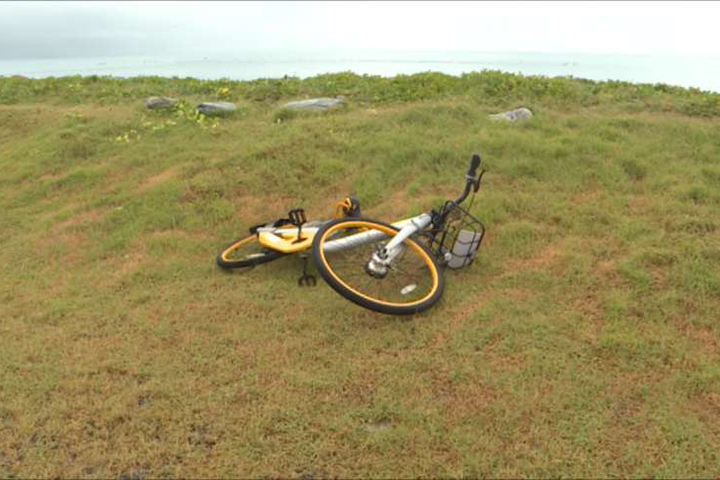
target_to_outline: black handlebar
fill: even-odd
[[[470,168],[467,173],[465,187],[463,193],[454,202],[448,201],[439,212],[433,211],[436,215],[434,216],[433,223],[439,229],[444,223],[451,211],[465,200],[471,191],[478,192],[485,170],[481,170],[479,174],[476,178],[477,170],[481,163],[481,157],[477,153],[472,156]]]
[[[470,168],[467,173],[465,189],[463,193],[454,203],[459,204],[463,202],[466,198],[470,192],[472,187],[476,193],[479,188],[481,178],[484,171],[481,171],[480,176],[476,178],[476,174],[477,170],[481,163],[481,157],[477,153],[472,156]]]
[[[481,158],[478,154],[474,154],[471,160],[471,164],[470,168],[467,173],[467,176],[470,177],[474,178],[475,177],[477,168],[480,166],[481,162]]]

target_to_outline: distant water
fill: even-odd
[[[599,80],[619,80],[642,83],[663,83],[720,92],[720,57],[696,57],[633,55],[513,53],[422,52],[355,51],[336,53],[303,53],[257,52],[189,57],[155,56],[131,56],[26,60],[0,60],[0,76],[19,75],[36,78],[73,75],[109,75],[119,77],[148,75],[188,77],[207,79],[227,78],[241,80],[295,76],[303,78],[329,72],[352,71],[356,73],[390,76],[430,71],[436,71],[454,75],[487,69],[532,75],[557,76],[569,76]]]

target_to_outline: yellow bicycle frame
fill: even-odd
[[[302,239],[298,241],[298,227],[292,227],[288,228],[280,228],[273,231],[258,231],[258,241],[268,248],[285,253],[294,253],[310,249],[312,246],[313,239],[319,228],[315,227],[303,228],[301,232]]]

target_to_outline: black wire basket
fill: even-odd
[[[433,233],[431,237],[431,249],[442,264],[453,269],[459,269],[469,266],[474,260],[484,237],[486,229],[483,223],[453,201],[448,201],[444,207],[444,211],[450,211],[445,220],[443,228]]]

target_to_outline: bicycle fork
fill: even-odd
[[[431,223],[432,219],[430,215],[423,214],[413,219],[406,225],[384,246],[379,246],[365,266],[365,271],[370,275],[376,278],[381,279],[386,276],[394,259],[407,248],[403,243],[406,239],[415,233],[424,229]]]

